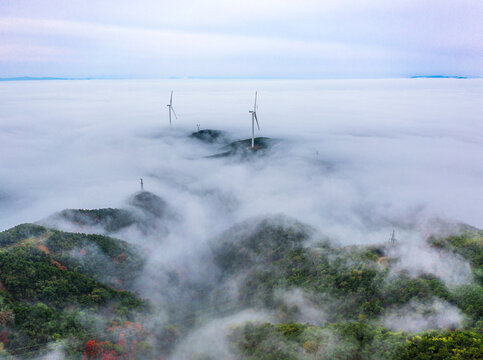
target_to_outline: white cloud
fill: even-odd
[[[0,141],[7,150],[1,153],[1,186],[11,199],[2,206],[2,227],[28,221],[34,221],[67,207],[84,208],[119,206],[130,193],[138,188],[137,178],[148,176],[147,186],[181,207],[180,211],[200,223],[201,233],[227,227],[216,215],[219,210],[203,205],[204,197],[194,196],[195,202],[190,202],[192,192],[214,189],[234,197],[238,204],[235,212],[226,214],[228,222],[279,211],[294,216],[342,239],[372,242],[385,241],[393,221],[436,215],[465,221],[476,226],[483,226],[479,213],[483,200],[481,192],[482,176],[474,161],[483,157],[481,145],[483,136],[478,114],[482,80],[421,80],[339,81],[115,81],[0,83],[1,121]],[[260,123],[263,135],[288,139],[287,146],[281,146],[267,164],[261,162],[237,164],[199,158],[216,150],[187,141],[184,133],[166,131],[165,98],[171,89],[175,90],[176,109],[180,118],[176,126],[187,131],[196,129],[196,124],[230,130],[235,137],[249,136],[247,111],[252,105],[253,88],[260,90]]]
[[[384,326],[392,330],[397,331],[415,332],[433,329],[443,329],[460,327],[464,316],[458,308],[446,302],[439,300],[433,300],[433,302],[425,304],[416,301],[412,301],[408,304],[400,308],[390,311],[382,320]]]
[[[16,43],[12,44],[6,43],[0,43],[0,61],[11,62],[41,62],[58,61],[60,58],[64,60],[72,61],[75,52],[70,49],[62,47],[31,44],[22,44]]]
[[[33,36],[50,36],[55,38],[84,39],[105,46],[127,50],[133,55],[140,55],[144,53],[157,56],[186,56],[190,55],[214,57],[219,56],[228,56],[244,54],[264,54],[271,53],[309,55],[320,58],[343,59],[357,57],[375,59],[388,55],[384,50],[376,46],[364,46],[332,42],[324,42],[257,36],[248,36],[212,33],[194,32],[153,29],[55,20],[18,18],[0,18],[0,25],[5,32]],[[67,44],[65,48],[76,49]],[[49,47],[38,47],[38,49],[45,49]]]

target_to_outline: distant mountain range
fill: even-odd
[[[0,78],[0,81],[23,81],[46,80],[91,80],[98,79],[96,80],[119,79],[124,79],[121,77],[112,77],[114,78],[106,77],[74,77],[70,78],[60,77],[39,77],[23,76],[21,77],[14,77]],[[468,76],[446,75],[415,75],[408,78],[444,78],[459,79],[478,78],[478,76]],[[167,79],[171,80],[178,79],[203,79],[207,80],[226,79],[239,79],[241,78],[221,77],[168,77]],[[268,78],[267,80],[271,79],[273,80],[276,78]],[[126,78],[131,80],[134,78]],[[262,79],[260,78],[254,78],[257,79]]]
[[[463,76],[456,76],[438,75],[418,75],[414,76],[411,76],[411,78],[443,78],[460,79],[466,79],[469,77]]]
[[[16,77],[4,78],[0,78],[0,81],[23,81],[42,80],[89,80],[93,78],[71,78],[51,77],[33,77],[25,76],[23,77]]]

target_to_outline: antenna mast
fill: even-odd
[[[396,245],[397,241],[397,239],[395,237],[395,230],[393,230],[390,240],[389,240],[391,245],[394,246]]]

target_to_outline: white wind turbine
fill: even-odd
[[[252,149],[255,148],[254,139],[254,127],[255,121],[256,121],[259,132],[260,130],[259,124],[258,122],[256,110],[257,110],[257,90],[255,93],[255,99],[254,106],[253,110],[251,110],[248,112],[252,114],[252,138],[251,147]]]
[[[169,114],[169,121],[170,127],[172,122],[171,116],[172,112],[177,120],[178,119],[176,114],[173,108],[172,103],[173,95],[173,91],[171,91],[170,103],[166,106],[168,106]]]

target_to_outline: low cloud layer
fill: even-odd
[[[389,255],[397,260],[390,269],[395,275],[403,270],[416,277],[425,274],[432,274],[443,280],[448,287],[452,288],[459,285],[468,284],[473,280],[470,264],[460,256],[451,252],[435,249],[427,244],[424,238],[407,235],[399,239],[399,246],[389,250]]]
[[[171,360],[176,360],[200,358],[227,359],[227,360],[236,359],[229,344],[227,337],[230,332],[231,328],[247,321],[254,322],[266,322],[270,321],[270,315],[263,313],[250,310],[241,312],[233,316],[223,317],[212,321],[198,329],[194,330],[184,341],[180,343],[175,351],[169,358]]]
[[[460,310],[456,307],[440,300],[435,300],[431,303],[424,304],[414,301],[412,301],[401,309],[397,309],[387,314],[383,321],[384,326],[395,331],[400,331],[413,332],[422,331],[430,329],[455,328],[461,326],[463,316]]]
[[[92,231],[110,234],[138,245],[146,256],[145,270],[132,287],[155,304],[152,328],[183,315],[185,303],[195,315],[203,306],[213,308],[174,350],[172,359],[190,358],[193,352],[205,351],[216,358],[230,358],[225,337],[230,325],[246,321],[269,321],[269,317],[261,311],[238,306],[241,271],[220,283],[210,250],[215,240],[225,235],[235,242],[237,234],[224,232],[239,223],[232,231],[249,232],[251,226],[268,215],[282,214],[275,222],[291,217],[315,229],[317,239],[330,239],[333,245],[386,244],[394,228],[398,244],[389,251],[392,272],[406,271],[413,276],[430,273],[442,279],[449,287],[472,282],[469,264],[456,255],[432,249],[424,242],[429,234],[451,233],[453,227],[440,224],[464,222],[482,228],[481,215],[483,175],[476,159],[483,158],[483,129],[479,119],[479,97],[483,91],[483,80],[415,79],[405,80],[311,81],[66,81],[0,83],[0,142],[5,150],[0,153],[0,226],[2,230],[21,223],[38,221],[69,230]],[[223,150],[224,142],[210,144],[188,137],[197,127],[223,129],[234,140],[248,138],[251,129],[248,111],[253,105],[254,87],[259,90],[260,135],[275,139],[273,147],[263,156],[210,158]],[[435,299],[429,304],[412,303],[385,315],[381,321],[391,329],[411,331],[460,325],[463,316],[452,306]],[[296,308],[294,320],[321,326],[326,321],[325,309],[301,289],[277,293],[277,299],[286,306]],[[120,228],[108,228],[112,223],[98,223],[84,213],[72,223],[56,213],[64,209],[93,209],[97,208],[121,208],[137,221]],[[174,89],[174,106],[179,116],[169,129],[166,105],[170,89]],[[140,178],[144,178],[144,189],[157,196],[139,201]],[[204,347],[207,338],[219,340],[210,349]],[[236,304],[217,313],[223,302]],[[167,314],[173,306],[182,314]]]
[[[324,325],[327,319],[327,314],[321,309],[316,306],[310,299],[309,294],[304,293],[303,289],[295,289],[288,291],[280,291],[279,297],[282,302],[287,306],[295,308],[297,314],[294,320],[301,323],[322,326]]]
[[[478,99],[483,87],[481,80],[396,80],[360,81],[254,82],[176,81],[170,82],[102,81],[5,83],[1,85],[1,134],[0,200],[1,228],[7,228],[26,221],[36,221],[64,208],[124,207],[130,195],[139,189],[139,178],[144,177],[146,188],[163,198],[183,219],[173,234],[198,243],[212,234],[225,230],[229,224],[254,216],[272,213],[283,213],[297,218],[344,242],[384,242],[393,228],[417,224],[432,216],[452,219],[483,227],[479,213],[483,200],[480,189],[483,179],[476,160],[483,156],[481,124],[478,120]],[[245,138],[250,135],[250,120],[247,111],[252,106],[253,88],[260,89],[259,115],[262,131],[256,134],[281,139],[267,157],[240,162],[228,159],[210,159],[203,157],[218,152],[220,147],[207,145],[186,136],[200,124],[202,128],[220,128],[228,131],[234,139]],[[171,88],[175,88],[175,107],[180,116],[171,129],[167,128],[166,96]]]

